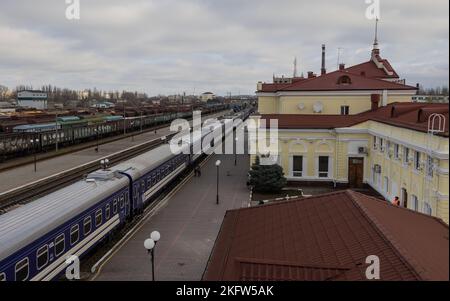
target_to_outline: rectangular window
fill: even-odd
[[[123,193],[120,197],[120,207],[121,209],[124,208],[124,197]]]
[[[0,273],[0,282],[5,281],[6,281],[6,277],[5,273]]]
[[[389,181],[388,177],[384,177],[384,183],[383,187],[385,192],[388,193],[389,191]]]
[[[102,223],[102,210],[100,209],[101,210],[97,210],[97,212],[95,214],[95,227],[99,227]]]
[[[293,156],[293,176],[296,177],[302,177],[303,175],[303,156]]]
[[[71,245],[73,245],[78,242],[79,238],[79,226],[78,224],[73,226],[72,227],[70,231],[70,241]]]
[[[48,262],[48,245],[46,245],[37,250],[36,256],[37,260],[37,269],[39,270],[45,266]]]
[[[55,239],[55,244],[54,248],[55,252],[55,256],[59,256],[60,255],[64,252],[65,248],[65,236],[66,235],[62,234]]]
[[[399,152],[400,148],[399,144],[394,144],[394,157],[395,159],[399,159]]]
[[[423,213],[428,215],[432,215],[432,209],[431,205],[427,202],[424,202],[423,205]]]
[[[420,170],[420,154],[421,156],[420,152],[415,151],[414,154],[414,166],[416,170]]]
[[[113,214],[117,214],[118,208],[117,201],[116,197],[113,202]]]
[[[83,229],[84,231],[84,235],[86,235],[90,233],[91,229],[91,218],[90,216],[84,219],[84,225]]]
[[[427,163],[426,168],[428,178],[429,177],[433,177],[433,159],[432,157],[428,155],[427,158]]]
[[[384,152],[384,139],[382,138],[379,139],[380,143],[379,141],[380,149],[381,150],[379,151]]]
[[[105,209],[105,218],[107,221],[110,217],[110,205],[108,204]]]
[[[349,106],[341,106],[341,115],[349,115]]]
[[[319,159],[319,167],[318,174],[320,178],[328,178],[329,176],[329,157],[327,156],[320,156]]]
[[[409,148],[405,147],[404,146],[403,153],[403,161],[406,165],[409,161]]]
[[[376,136],[374,136],[373,139],[373,148],[375,151],[378,147],[378,140]]]
[[[15,269],[15,281],[24,281],[28,279],[29,275],[29,260],[27,257],[16,264]]]

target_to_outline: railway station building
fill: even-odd
[[[377,40],[375,40],[370,61],[347,68],[341,65],[339,70],[329,73],[323,67],[321,76],[309,74],[308,78],[294,78],[269,84],[258,83],[258,113],[253,117],[260,126],[270,126],[270,120],[278,120],[278,144],[270,143],[271,153],[278,153],[277,163],[282,167],[290,185],[331,185],[335,187],[372,188],[389,201],[398,196],[403,207],[437,217],[448,223],[449,183],[448,167],[449,147],[448,104],[412,103],[412,97],[416,92],[416,87],[406,85],[387,60],[381,58]]]

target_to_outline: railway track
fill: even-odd
[[[50,193],[79,180],[89,173],[99,169],[100,167],[99,161],[103,159],[108,159],[111,165],[113,165],[141,154],[163,144],[174,136],[173,134],[167,136],[158,138],[115,153],[79,166],[42,179],[13,189],[0,194],[0,214],[5,212],[18,205],[22,205],[32,201],[42,196]]]

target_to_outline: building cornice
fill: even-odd
[[[256,92],[256,96],[267,96],[272,97],[277,96],[275,97],[284,96],[369,96],[372,94],[381,94],[385,91],[387,91],[388,95],[412,95],[410,96],[416,95],[416,90],[351,90],[345,91],[336,90],[332,91],[291,91],[269,92]]]

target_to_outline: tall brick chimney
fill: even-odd
[[[321,75],[322,75],[326,74],[326,69],[325,64],[326,66],[325,60],[326,52],[326,48],[325,44],[322,44],[322,58]]]
[[[339,70],[341,71],[345,69],[345,64],[344,63],[340,63],[339,66]]]
[[[380,98],[381,100],[381,95],[379,94],[371,94],[371,110],[373,111],[378,109],[379,108]]]

